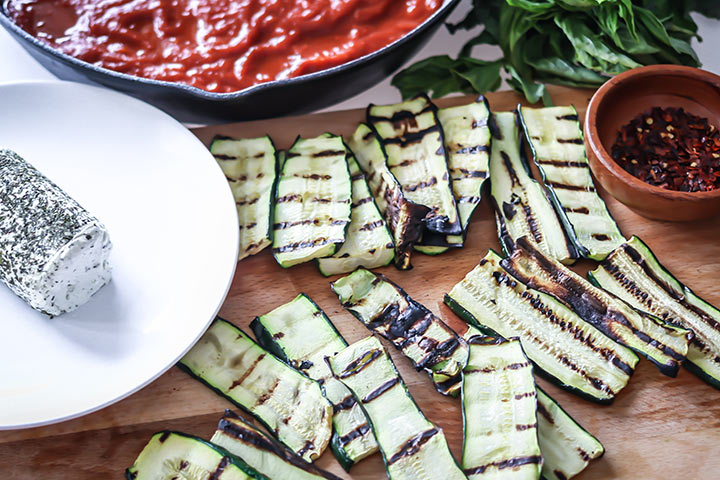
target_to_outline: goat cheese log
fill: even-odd
[[[0,149],[0,279],[16,294],[36,310],[52,316],[71,311],[88,301],[91,296],[110,280],[111,274],[108,260],[111,244],[106,227],[55,184],[14,152]]]

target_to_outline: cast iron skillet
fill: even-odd
[[[200,123],[212,123],[258,119],[305,113],[332,105],[363,91],[384,79],[404,63],[425,44],[460,0],[445,0],[442,6],[424,22],[403,37],[377,51],[347,63],[332,68],[290,79],[268,82],[231,93],[213,93],[177,83],[146,79],[116,72],[87,63],[62,53],[27,33],[10,20],[4,7],[0,9],[0,24],[44,67],[61,79],[106,86],[142,99],[164,110],[182,121]]]

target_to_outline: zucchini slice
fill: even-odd
[[[542,477],[546,480],[567,480],[577,475],[585,469],[592,460],[600,458],[605,452],[604,448],[598,440],[584,429],[571,417],[548,395],[541,388],[537,387],[537,402],[538,438],[543,458]]]
[[[442,430],[427,420],[412,398],[389,356],[376,337],[370,336],[349,346],[328,360],[333,374],[349,388],[369,418],[385,463],[389,480],[457,480],[466,479],[451,454]]]
[[[210,144],[210,150],[227,178],[235,200],[239,221],[240,237],[239,260],[257,253],[272,244],[270,226],[272,211],[273,191],[277,174],[277,160],[275,147],[269,136],[256,138],[234,139],[228,137],[216,136]]]
[[[590,171],[585,149],[584,140],[577,112],[573,106],[558,106],[538,109],[518,106],[518,113],[535,162],[545,185],[570,236],[581,255],[587,258],[600,261],[625,240],[616,223],[596,189]]]
[[[347,143],[354,154],[359,165],[364,172],[370,189],[380,212],[384,217],[392,234],[395,247],[395,265],[402,270],[412,268],[411,261],[412,246],[422,237],[424,226],[423,220],[430,211],[428,207],[414,203],[406,198],[399,183],[388,169],[385,150],[377,136],[368,125],[361,123]]]
[[[155,434],[141,452],[132,466],[126,469],[126,480],[150,480],[180,478],[190,480],[246,480],[250,479],[271,480],[249,466],[244,460],[232,454],[223,448],[196,437],[182,433],[170,431],[163,431]]]
[[[259,420],[287,446],[306,460],[313,460],[321,455],[329,443],[332,430],[332,405],[324,398],[320,385],[282,362],[255,343],[241,329],[218,317],[198,342],[180,361],[178,366]]]
[[[501,257],[491,250],[472,271],[445,296],[445,302],[457,315],[490,335],[497,335],[507,338],[518,337],[527,355],[544,375],[562,387],[593,401],[609,404],[627,384],[639,359],[630,349],[617,344],[553,297],[527,287],[513,278],[500,266]]]
[[[524,354],[519,339],[507,340],[483,337],[474,337],[469,342],[469,356],[467,366],[463,369],[462,400],[464,434],[462,468],[468,479],[494,478],[499,479],[535,480],[539,478],[543,461],[538,441],[537,396],[531,363]]]
[[[438,118],[444,131],[445,147],[448,153],[448,165],[453,193],[457,206],[463,231],[461,235],[452,235],[445,237],[444,241],[448,246],[461,247],[464,242],[470,218],[481,200],[481,191],[484,183],[488,176],[491,137],[489,125],[490,106],[484,96],[480,96],[476,101],[468,104],[438,110]],[[430,254],[442,253],[448,247],[426,245],[426,239],[423,239],[422,245],[418,245],[418,250]]]
[[[375,130],[380,138],[387,153],[387,166],[398,181],[408,199],[431,209],[425,218],[427,230],[434,233],[457,235],[462,234],[462,227],[450,183],[447,153],[445,148],[443,131],[437,116],[437,107],[423,94],[397,104],[383,106],[369,105],[367,111],[367,121]]]
[[[385,266],[392,262],[394,255],[394,243],[385,221],[380,213],[367,184],[365,178],[353,154],[348,154],[347,160],[352,183],[352,198],[350,222],[343,246],[331,257],[317,259],[318,268],[324,276],[328,276],[352,272],[359,267],[364,267],[370,269]]]
[[[501,112],[493,114],[494,123],[490,164],[491,195],[495,206],[501,245],[506,253],[512,252],[516,239],[526,236],[538,244],[539,248],[554,258],[564,263],[572,263],[579,255],[566,233],[556,211],[541,185],[531,176],[528,164],[524,157],[524,151],[517,124],[517,115],[512,112]]]
[[[376,275],[366,269],[360,269],[332,283],[331,287],[338,296],[340,303],[369,329],[387,339],[410,359],[417,370],[423,369],[429,373],[437,390],[444,395],[456,395],[460,392],[462,367],[466,364],[468,352],[466,342],[441,320],[421,304],[411,299],[407,293],[383,275]]]
[[[346,471],[355,463],[377,451],[377,445],[366,416],[349,391],[341,382],[334,378],[324,359],[347,347],[347,344],[325,314],[309,297],[301,293],[292,301],[277,308],[266,314],[256,318],[250,325],[261,345],[303,373],[323,385],[326,397],[333,406],[333,434],[330,446],[339,462]]]
[[[648,246],[637,237],[633,236],[629,241],[618,248],[595,270],[589,273],[591,281],[602,288],[616,295],[634,307],[656,316],[666,322],[690,329],[696,334],[688,348],[686,367],[716,388],[720,388],[720,311],[696,295],[662,266]]]
[[[686,357],[689,344],[694,334],[689,330],[672,325],[666,324],[656,317],[637,310],[615,296],[595,286],[563,265],[546,256],[525,238],[517,239],[515,252],[509,258],[502,260],[501,265],[513,276],[531,288],[539,290],[555,297],[570,307],[582,318],[593,325],[612,339],[647,357],[663,374],[674,377]]]
[[[225,414],[218,424],[218,428],[211,439],[212,443],[226,449],[231,453],[241,458],[254,469],[271,479],[311,480],[318,479],[341,480],[337,476],[321,469],[306,461],[252,425],[230,410],[226,410]]]
[[[329,134],[313,138],[298,138],[287,153],[277,184],[273,220],[273,254],[280,265],[285,268],[317,258],[332,255],[345,242],[345,232],[350,222],[351,198],[351,184],[346,157],[348,153],[341,137]]]

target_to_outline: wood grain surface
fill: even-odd
[[[690,479],[711,479],[720,478],[720,393],[683,369],[675,380],[661,375],[649,362],[641,361],[631,381],[610,407],[591,404],[539,379],[538,383],[588,430],[599,438],[606,448],[606,454],[577,478],[582,480],[683,478]],[[149,386],[121,402],[93,414],[75,420],[40,428],[0,432],[0,471],[3,479],[91,479],[120,478],[155,430],[174,429],[209,438],[224,409],[233,405],[174,367]],[[343,309],[313,263],[282,270],[267,251],[240,262],[221,315],[245,329],[254,317],[294,298],[300,292],[305,292],[319,304],[350,343],[369,335],[367,329]],[[720,304],[720,248],[718,219],[687,224],[650,221],[635,214],[603,193],[624,234],[640,236],[674,274],[712,304]],[[485,199],[473,217],[466,247],[434,258],[416,253],[413,258],[414,269],[404,273],[390,266],[380,270],[451,325],[461,321],[442,304],[443,295],[469,271],[489,249],[499,247],[490,205]],[[311,137],[326,131],[349,135],[365,114],[359,110],[203,128],[195,131],[205,143],[214,135],[251,136],[270,134],[279,148],[287,148],[298,134]],[[437,394],[426,374],[414,371],[409,361],[384,341],[416,401],[430,420],[442,427],[454,454],[459,458],[462,443],[460,402]],[[362,479],[385,478],[379,454],[365,460],[353,468],[350,476],[342,471],[329,450],[316,463],[345,478]],[[555,104],[574,104],[582,116],[592,91],[563,88],[551,88]],[[512,109],[521,98],[509,91],[488,95],[493,111]],[[468,99],[454,98],[437,102],[442,106],[460,103]],[[575,269],[585,274],[592,262],[581,262]]]

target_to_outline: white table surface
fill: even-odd
[[[7,32],[0,28],[0,82],[8,82],[55,79],[55,77],[41,66],[14,41]],[[720,73],[720,21],[711,20],[693,13],[693,17],[698,25],[703,42],[694,41],[693,45],[706,70]],[[420,60],[432,55],[445,54],[455,56],[467,39],[475,35],[478,31],[460,32],[451,36],[445,28],[441,27],[434,36],[412,61]],[[339,110],[364,107],[369,103],[391,103],[400,100],[398,90],[391,86],[389,78],[374,87],[345,101],[328,108],[327,110]],[[474,51],[474,55],[479,58],[490,60],[499,57],[499,47],[479,46]],[[471,4],[471,0],[462,0],[451,16],[449,21],[456,21],[464,17]]]

